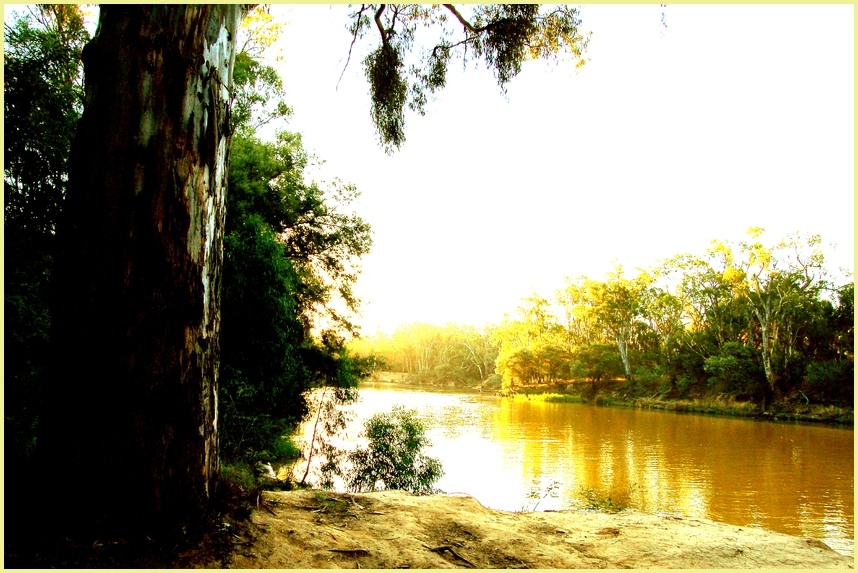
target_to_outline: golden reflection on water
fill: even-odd
[[[853,480],[853,430],[671,413],[469,395],[389,390],[377,385],[361,390],[362,401],[355,406],[356,426],[373,412],[389,410],[396,403],[421,410],[434,445],[430,453],[442,460],[445,474],[438,486],[444,491],[469,493],[487,507],[514,510],[585,508],[589,500],[610,498],[615,502],[645,511],[678,514],[818,538],[851,557],[854,549]]]

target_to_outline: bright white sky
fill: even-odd
[[[369,118],[368,89],[357,53],[337,88],[350,43],[345,6],[281,6],[274,7],[290,21],[283,34],[281,71],[295,115],[288,128],[303,133],[305,145],[326,161],[321,179],[336,176],[356,184],[363,195],[355,208],[374,228],[374,251],[366,257],[356,291],[363,300],[363,334],[413,321],[483,324],[497,322],[534,292],[551,297],[567,276],[601,278],[619,262],[629,271],[680,253],[703,253],[712,239],[742,240],[748,227],[761,226],[773,240],[795,231],[822,233],[824,241],[838,244],[828,257],[834,268],[854,266],[854,7],[850,5],[670,5],[663,26],[658,5],[596,5],[580,9],[584,27],[593,31],[587,66],[576,72],[571,64],[530,62],[502,95],[490,72],[453,65],[447,88],[429,105],[426,117],[408,116],[406,146],[391,157],[382,152]]]
[[[287,128],[304,134],[305,146],[327,162],[317,175],[321,179],[339,178],[356,184],[363,196],[353,208],[374,227],[374,249],[365,259],[356,292],[363,300],[363,334],[409,322],[496,323],[534,292],[550,297],[563,286],[564,276],[601,278],[619,262],[628,272],[682,252],[702,253],[712,239],[741,240],[749,226],[765,227],[773,240],[795,231],[816,232],[838,247],[829,250],[830,269],[854,268],[854,12],[853,5],[668,5],[664,28],[658,5],[594,5],[581,8],[584,29],[593,31],[586,67],[530,61],[503,96],[489,71],[452,65],[447,88],[429,105],[426,117],[408,116],[406,146],[391,157],[382,152],[369,118],[368,88],[361,68],[362,53],[356,53],[337,88],[351,39],[344,5],[275,5],[272,14],[289,21],[279,45],[285,58],[279,66],[294,115]]]

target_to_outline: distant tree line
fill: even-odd
[[[514,316],[482,331],[458,326],[409,325],[390,334],[358,343],[363,352],[377,352],[390,370],[457,381],[481,381],[495,373],[503,392],[587,381],[595,392],[602,381],[623,380],[629,395],[658,395],[671,398],[724,394],[764,404],[789,397],[814,403],[853,404],[854,363],[854,283],[834,283],[825,270],[820,237],[797,234],[768,243],[762,229],[750,229],[745,240],[733,244],[716,240],[704,254],[680,254],[629,279],[619,266],[602,281],[584,277],[572,279],[550,299],[537,295],[527,298]]]
[[[444,326],[419,323],[400,326],[391,334],[351,340],[348,345],[354,352],[366,356],[374,356],[387,370],[410,374],[422,381],[477,385],[483,383],[494,374],[497,349],[490,330],[452,324]]]

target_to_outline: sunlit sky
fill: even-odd
[[[572,62],[528,62],[503,95],[491,73],[480,67],[451,64],[447,87],[428,106],[426,116],[408,115],[405,146],[393,155],[383,153],[370,120],[368,88],[360,62],[368,44],[358,48],[338,85],[350,46],[345,5],[275,5],[271,14],[288,22],[277,46],[284,59],[278,64],[294,114],[286,128],[303,134],[305,146],[327,162],[313,174],[321,181],[335,177],[354,183],[363,194],[353,209],[373,226],[374,250],[364,258],[356,292],[363,301],[360,324],[365,335],[410,322],[486,324],[498,322],[534,292],[551,297],[567,277],[601,278],[619,263],[629,272],[679,253],[703,253],[712,239],[741,240],[750,226],[764,227],[772,239],[796,231],[820,233],[827,244],[830,268],[854,267],[854,5],[669,5],[663,13],[659,5],[593,5],[580,8],[583,30],[592,31],[587,64],[577,71]]]
[[[349,48],[345,6],[277,6],[274,14],[288,18],[281,45],[284,59],[280,67],[294,115],[288,128],[302,132],[306,146],[327,161],[319,178],[336,176],[356,184],[363,195],[354,209],[374,227],[374,251],[364,259],[356,291],[363,300],[363,333],[368,334],[412,321],[484,324],[498,322],[534,292],[551,297],[567,276],[601,278],[618,263],[630,272],[681,252],[703,253],[712,239],[741,240],[750,226],[764,227],[773,239],[795,231],[822,233],[823,241],[838,244],[828,255],[832,266],[854,267],[854,33],[853,5],[670,5],[665,12],[665,27],[659,5],[594,5],[580,8],[584,29],[593,31],[585,67],[576,71],[571,63],[528,62],[503,96],[489,71],[453,64],[447,86],[429,106],[426,116],[408,115],[405,147],[390,157],[381,150],[370,121],[368,91],[357,54],[337,87]]]

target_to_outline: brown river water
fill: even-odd
[[[854,556],[854,445],[852,429],[737,419],[733,418],[516,399],[371,383],[361,386],[359,402],[349,407],[355,416],[347,429],[348,441],[357,439],[364,419],[377,412],[388,412],[395,404],[418,410],[433,444],[427,453],[441,460],[445,474],[436,486],[447,493],[467,493],[487,507],[515,511],[582,509],[610,498],[614,504],[653,513],[662,513],[702,518],[820,539],[842,554]]]

